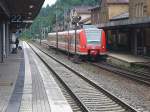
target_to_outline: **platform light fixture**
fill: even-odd
[[[29,19],[31,19],[30,15],[28,18]]]
[[[30,12],[27,14],[31,16],[32,14],[32,12]]]
[[[29,8],[32,9],[34,8],[34,5],[29,5]]]

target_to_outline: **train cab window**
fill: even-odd
[[[101,37],[102,33],[100,29],[86,29],[85,32],[87,40],[87,44],[92,44],[96,45],[101,43]]]

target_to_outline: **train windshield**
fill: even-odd
[[[99,29],[86,29],[85,31],[88,45],[89,44],[94,44],[95,45],[100,44],[101,40],[101,30]]]

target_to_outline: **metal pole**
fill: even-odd
[[[40,46],[41,44],[41,35],[40,37]]]
[[[44,40],[46,37],[46,27],[44,27]]]
[[[42,26],[40,22],[40,45],[41,45],[42,33]]]
[[[33,38],[34,40],[32,33],[32,29],[30,25],[30,35],[33,41]]]
[[[6,40],[6,30],[5,21],[3,24],[3,57],[6,57],[6,42],[5,44]]]
[[[56,35],[56,48],[57,46],[56,55],[58,52],[58,30],[57,28]]]
[[[40,25],[40,46],[41,44],[42,34],[42,30]]]
[[[4,60],[3,53],[3,36],[2,38],[2,43],[1,41],[2,46],[1,53],[1,62],[2,64]]]
[[[25,38],[27,38],[27,30],[25,25]]]
[[[1,48],[2,46],[1,53],[1,63],[5,62],[4,61],[5,49],[5,36],[6,36],[5,32],[6,34],[5,29],[6,31],[5,27],[5,23],[3,21],[2,25],[1,29],[2,28],[1,34],[2,32],[1,36],[2,36],[1,46],[2,44]]]
[[[68,29],[68,60],[70,56],[69,50],[70,48],[70,43],[69,30],[69,26]]]
[[[78,46],[76,45],[77,43],[76,38],[77,40],[77,24],[75,24],[75,56],[77,51],[77,49],[76,47]]]
[[[2,46],[0,47],[2,47],[1,52],[1,63],[5,62],[4,61],[3,52],[4,48],[3,50],[3,23],[2,25],[2,30],[1,28],[2,32],[1,31],[2,35],[1,33],[2,38],[1,43]]]
[[[57,9],[57,4],[56,7],[56,49],[57,47],[56,51],[56,55],[58,52],[58,25],[57,12],[58,14]]]

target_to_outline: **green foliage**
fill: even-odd
[[[83,5],[83,6],[87,5],[89,6],[93,5],[93,6],[98,4],[99,2],[99,0],[57,0],[57,2],[53,5],[51,6],[47,5],[47,7],[41,9],[41,10],[38,16],[35,20],[34,22],[28,31],[22,34],[23,36],[26,35],[26,37],[32,38],[30,37],[36,37],[37,33],[40,37],[41,27],[45,27],[49,28],[49,32],[53,31],[52,30],[52,27],[55,25],[56,21],[56,9],[57,11],[58,21],[63,21],[64,17],[64,11],[68,10],[69,9],[74,6],[79,6]]]

